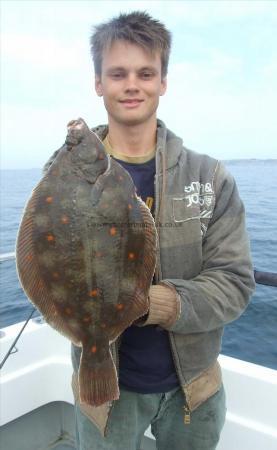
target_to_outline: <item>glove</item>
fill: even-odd
[[[169,286],[164,284],[160,284],[156,285],[151,285],[149,292],[149,311],[148,316],[143,324],[139,324],[142,326],[157,324],[164,328],[170,327],[177,319],[180,313],[180,299],[178,294],[174,287]]]

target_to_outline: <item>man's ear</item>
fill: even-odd
[[[95,75],[95,90],[97,94],[97,95],[101,97],[103,94],[101,79],[101,76],[99,75]]]
[[[163,96],[165,94],[167,87],[167,79],[165,76],[163,79],[162,77],[160,91],[160,96]]]

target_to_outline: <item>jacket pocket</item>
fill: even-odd
[[[211,219],[213,211],[215,202],[215,195],[210,193],[208,194],[200,194],[197,192],[186,194],[181,197],[176,197],[172,199],[173,218],[175,222],[183,222],[196,219],[200,220],[205,219]]]
[[[195,224],[196,220],[200,225],[202,240],[206,233],[211,216],[212,218],[215,202],[215,196],[213,192],[205,193],[193,192],[191,193],[187,193],[180,197],[176,197],[172,199],[172,214],[174,222],[179,224],[186,223],[190,223]]]
[[[199,204],[189,202],[188,198],[187,197],[189,196],[182,196],[184,197],[174,198],[172,200],[172,213],[174,222],[178,223],[179,222],[184,222],[197,219],[200,219],[200,209]]]

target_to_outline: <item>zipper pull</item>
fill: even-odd
[[[184,414],[184,423],[185,425],[189,425],[191,420],[190,417],[190,411],[187,405],[185,405],[184,408],[185,413]]]

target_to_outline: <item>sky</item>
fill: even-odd
[[[173,43],[169,68],[167,93],[160,101],[158,115],[174,133],[182,137],[185,147],[222,159],[261,158],[277,158],[277,1],[255,0],[242,1],[238,0],[121,1],[43,0],[23,1],[1,0],[1,162],[1,169],[25,169],[42,167],[51,154],[63,144],[66,134],[66,125],[72,118],[83,117],[90,127],[107,122],[106,113],[101,99],[94,93],[94,75],[89,46],[89,39],[94,26],[123,12],[144,10],[154,17],[162,21],[173,34]]]

